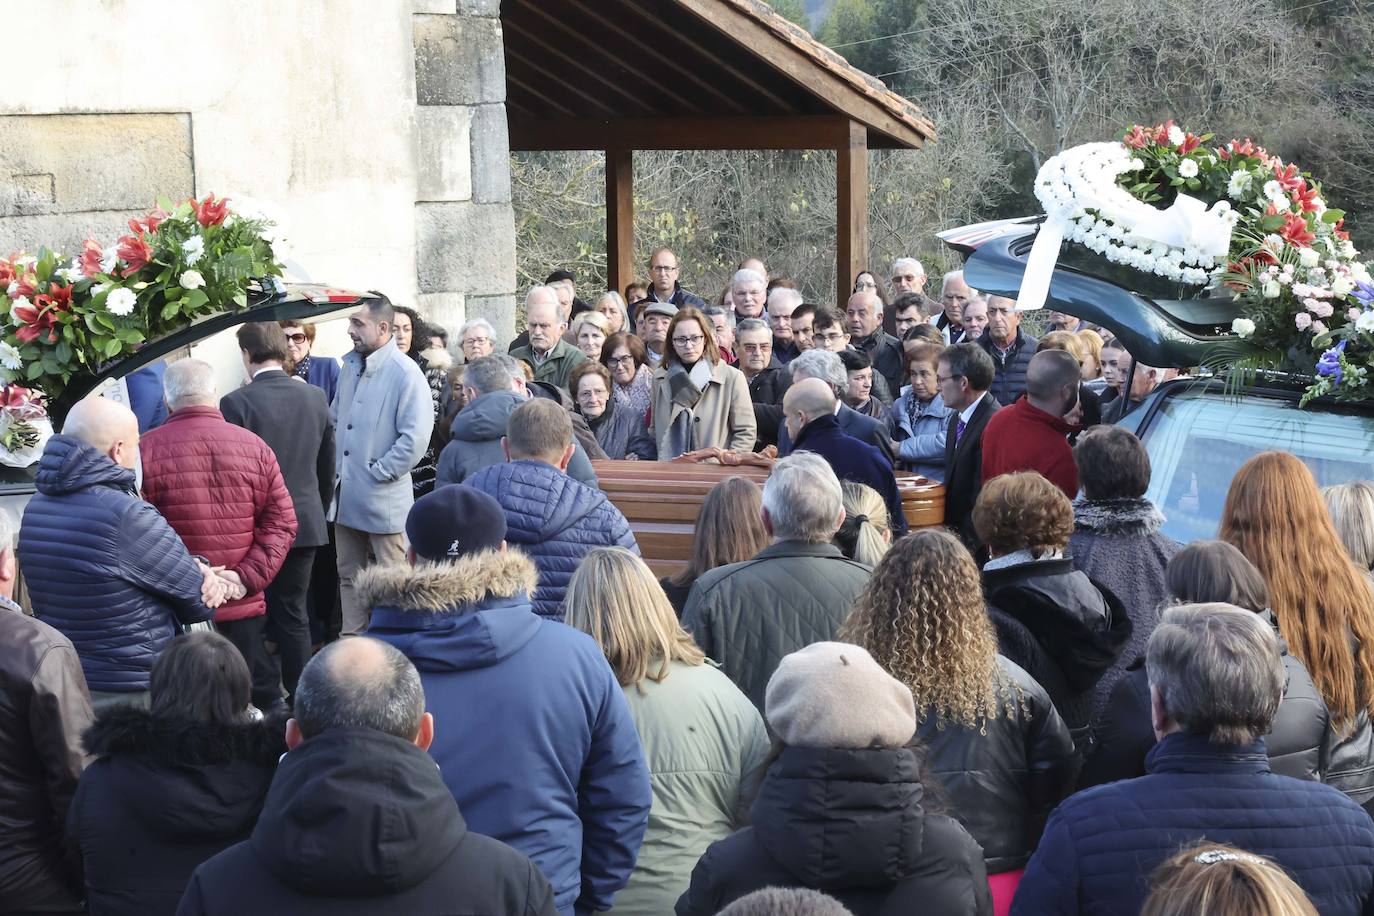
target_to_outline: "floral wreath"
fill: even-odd
[[[249,278],[280,277],[286,242],[283,217],[269,205],[246,198],[217,198],[212,194],[175,205],[163,198],[145,218],[128,220],[129,233],[105,245],[87,238],[79,254],[69,257],[43,247],[36,255],[14,254],[0,261],[0,317],[6,319],[0,334],[0,384],[0,400],[20,381],[50,398],[58,398],[76,374],[93,374],[110,361],[135,352],[145,341],[156,339],[211,314],[246,307]],[[16,450],[6,438],[7,401],[0,401],[0,461]],[[33,399],[27,388],[16,388]]]
[[[1037,176],[1034,190],[1047,215],[1031,254],[1019,302],[1021,308],[1041,307],[1062,241],[1080,245],[1110,261],[1179,283],[1200,296],[1205,288],[1233,298],[1236,315],[1230,327],[1236,338],[1214,346],[1210,361],[1242,372],[1262,367],[1294,370],[1314,377],[1301,402],[1326,394],[1349,399],[1370,399],[1369,372],[1374,366],[1374,282],[1344,228],[1344,211],[1328,207],[1314,177],[1245,138],[1210,148],[1211,134],[1194,135],[1169,122],[1151,127],[1134,125],[1115,142],[1090,143],[1070,149],[1046,162]]]

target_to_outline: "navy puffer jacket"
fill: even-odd
[[[113,692],[146,691],[150,669],[165,643],[179,631],[179,624],[208,620],[213,613],[200,602],[203,575],[177,535],[158,512],[135,494],[135,474],[80,440],[58,434],[47,442],[36,476],[37,492],[24,511],[17,553],[36,616],[66,635],[77,649],[90,690]]]
[[[551,465],[540,461],[522,460],[487,467],[468,479],[465,484],[495,497],[504,510],[508,524],[507,542],[520,547],[535,563],[540,577],[532,605],[539,616],[561,619],[566,587],[585,554],[598,547],[622,546],[639,556],[639,549],[625,517],[600,490],[582,484]]]

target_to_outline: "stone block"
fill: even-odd
[[[499,17],[500,11],[500,0],[458,0],[458,12],[463,15],[481,17]]]
[[[464,106],[418,106],[416,116],[417,154],[417,198],[421,201],[461,201],[473,199],[471,143],[472,109]]]
[[[466,319],[465,295],[457,292],[438,292],[436,293],[420,293],[418,300],[418,310],[426,320],[444,328],[449,334],[451,344],[456,344],[459,330]],[[453,352],[461,352],[457,346],[451,346]]]
[[[506,204],[479,204],[468,202],[451,203],[417,203],[416,208],[418,283],[420,293],[458,292],[469,293],[513,289],[515,285],[515,235],[513,210]]]
[[[15,250],[35,254],[41,245],[69,256],[79,253],[83,241],[89,236],[104,245],[129,232],[127,224],[129,219],[143,216],[146,210],[142,208],[136,210],[124,210],[21,216],[0,216],[0,251],[6,256]]]
[[[454,15],[422,15],[413,15],[417,101],[419,105],[465,105],[482,103],[503,102],[505,98],[504,50],[499,19],[470,18]]]
[[[0,115],[0,218],[54,214],[152,209],[159,194],[175,199],[188,197],[195,191],[189,114],[155,114]]]
[[[458,11],[458,0],[412,0],[412,12],[418,14],[453,14]]]
[[[471,183],[473,200],[479,203],[508,203],[512,200],[508,122],[504,104],[479,105],[472,109],[471,138]]]
[[[483,317],[490,321],[496,331],[496,348],[498,352],[505,352],[506,348],[516,335],[516,296],[512,294],[469,296],[466,303],[468,318]]]

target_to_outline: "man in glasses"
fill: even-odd
[[[640,305],[653,301],[681,307],[685,305],[701,309],[706,307],[702,298],[682,288],[679,278],[679,265],[675,255],[668,247],[661,247],[652,254],[649,263],[650,282],[647,297],[634,305]]]

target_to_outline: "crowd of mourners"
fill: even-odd
[[[673,251],[655,251],[646,283],[583,302],[566,270],[527,293],[525,331],[501,354],[492,324],[475,317],[450,338],[416,312],[371,295],[348,320],[353,349],[340,362],[316,352],[313,324],[257,321],[237,329],[245,383],[219,392],[213,366],[185,358],[128,387],[130,404],[95,396],[74,405],[44,449],[23,520],[0,519],[0,914],[471,914],[749,916],[1104,914],[1283,916],[1374,914],[1374,485],[1359,481],[1320,490],[1306,464],[1286,452],[1256,453],[1232,479],[1215,539],[1182,545],[1164,534],[1146,449],[1119,421],[1171,373],[1141,364],[1108,335],[1055,312],[1039,340],[1022,329],[1015,301],[979,293],[954,271],[928,299],[920,263],[900,258],[887,280],[861,272],[843,311],[814,304],[751,258],[712,305],[682,287]],[[753,453],[768,477],[724,476],[702,501],[687,568],[660,580],[642,559],[632,526],[598,486],[594,459],[739,461]],[[945,526],[908,531],[896,478],[914,474],[945,485]]]

